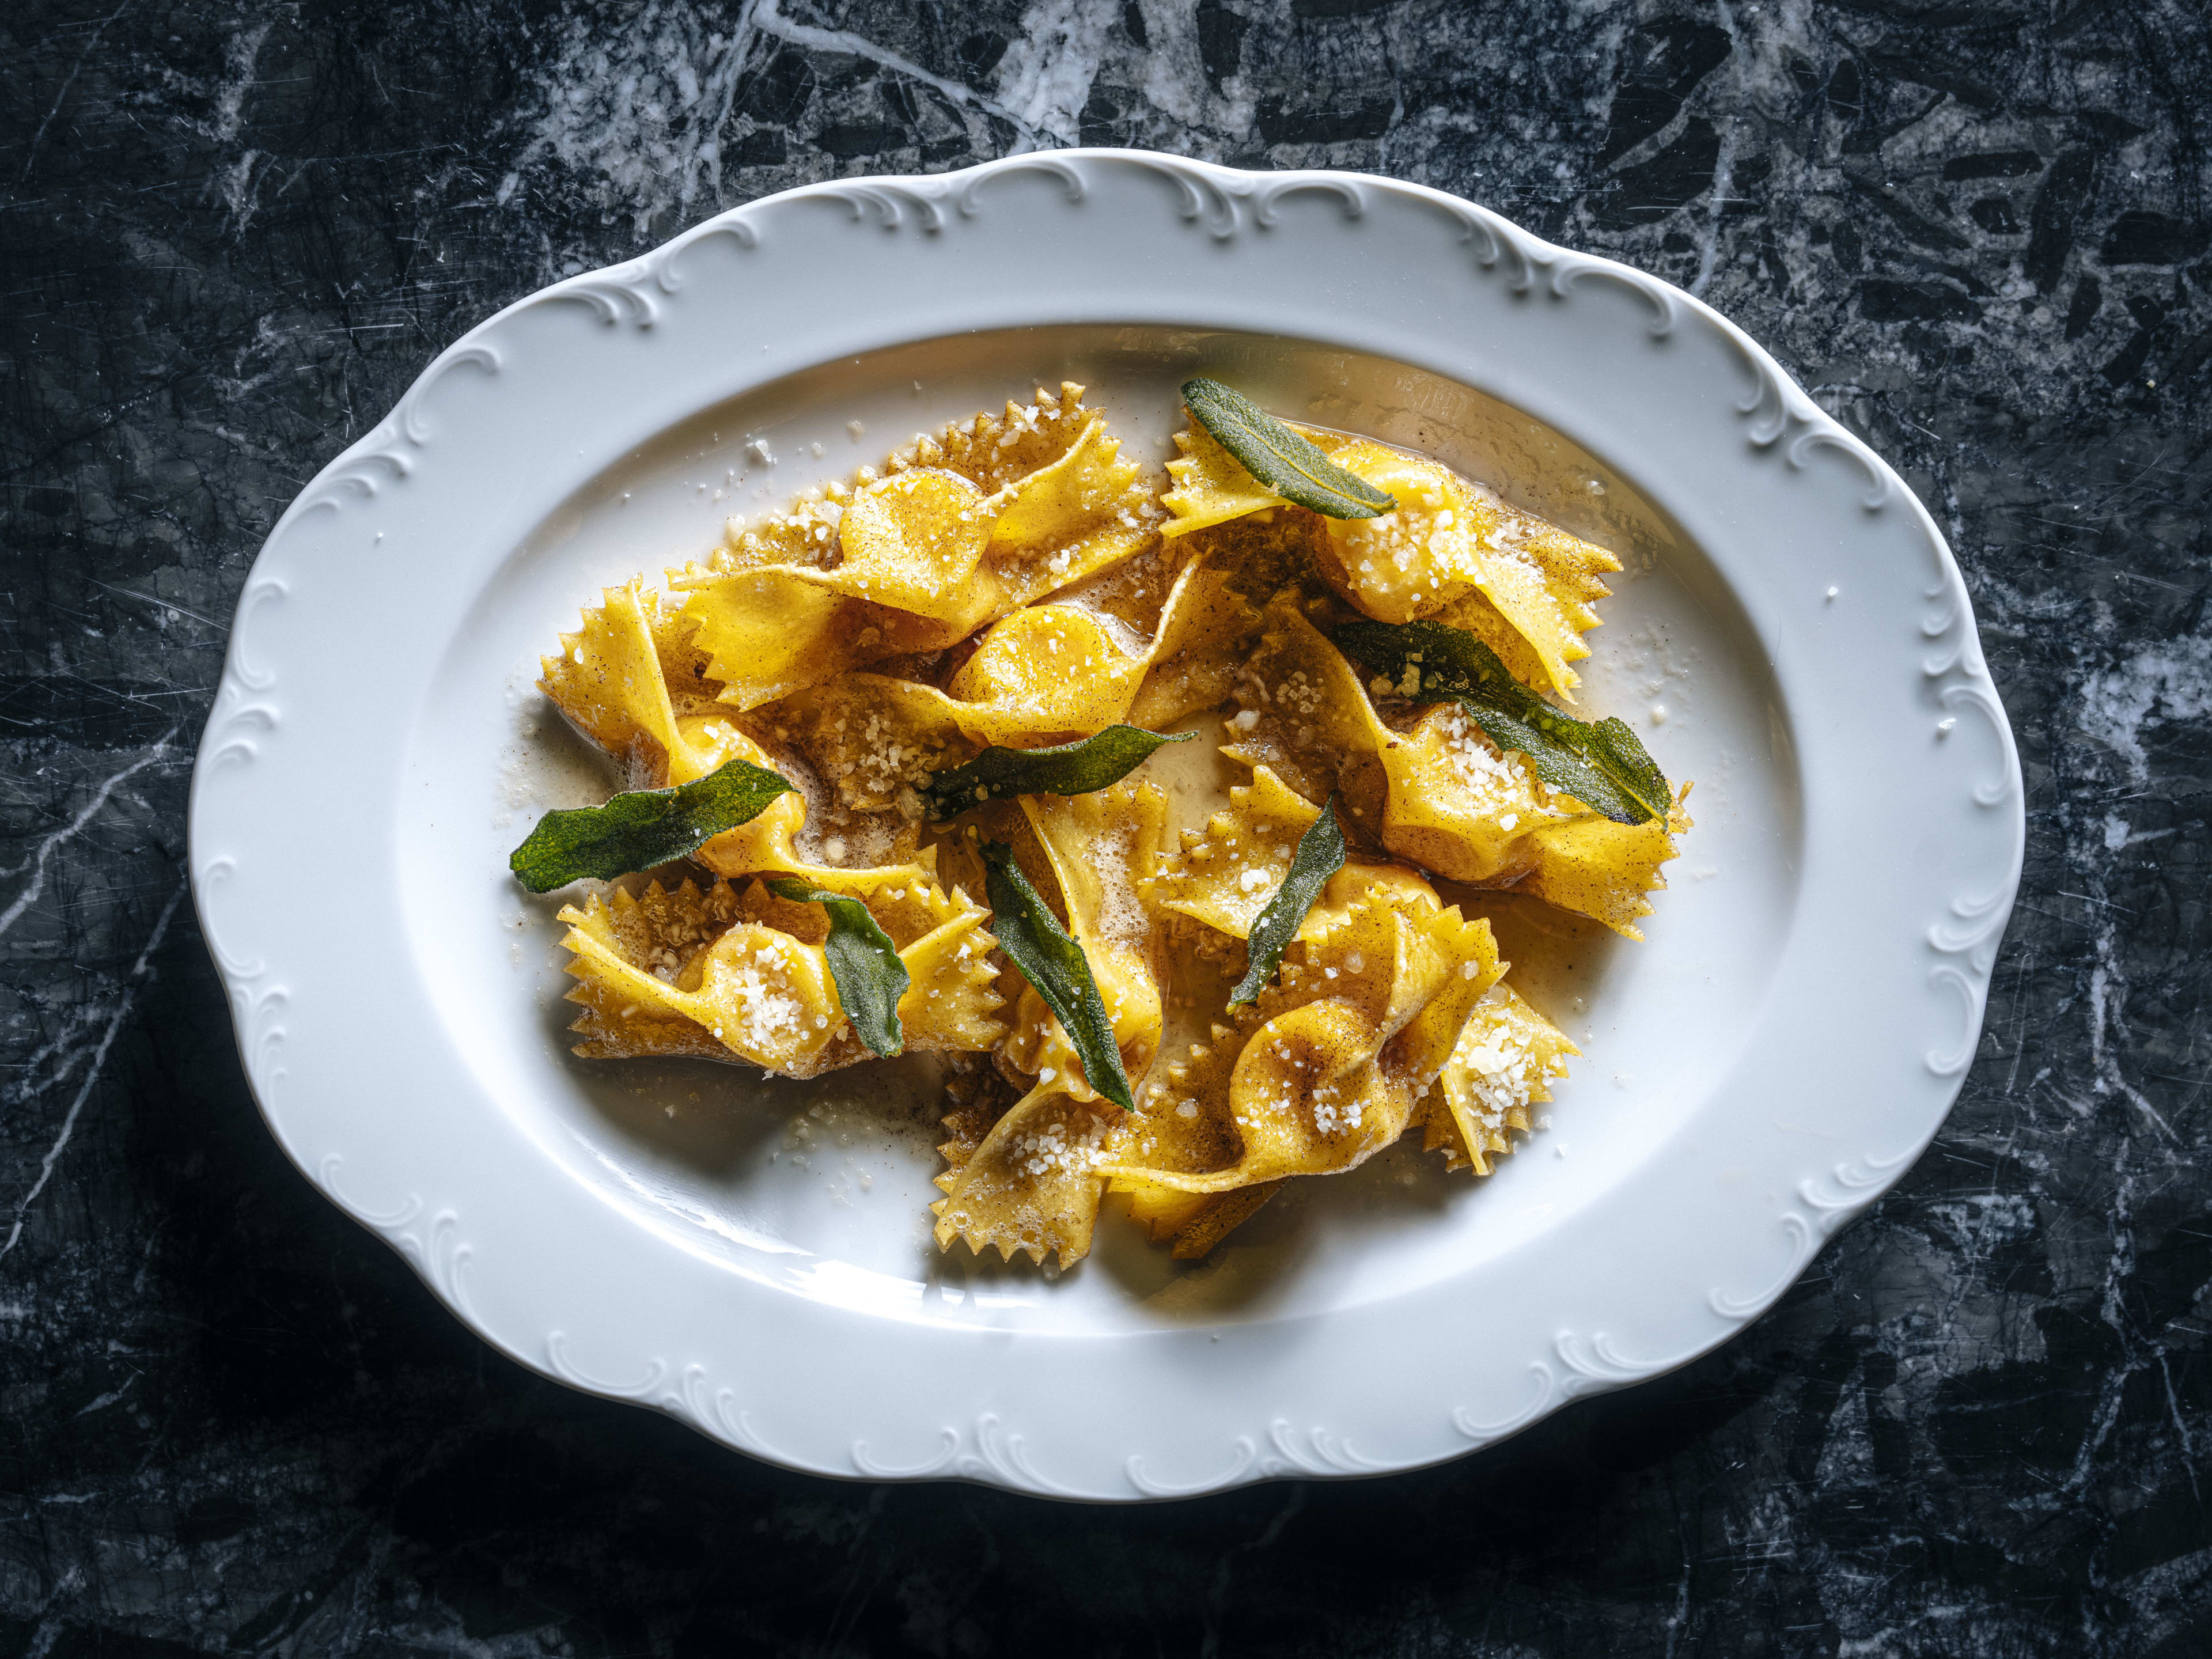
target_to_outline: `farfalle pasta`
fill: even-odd
[[[1646,894],[1664,885],[1659,868],[1677,854],[1673,837],[1691,824],[1679,806],[1640,825],[1621,825],[1546,785],[1522,756],[1504,752],[1457,703],[1412,704],[1380,681],[1373,688],[1397,721],[1386,720],[1356,670],[1310,620],[1305,602],[1287,592],[1270,606],[1260,646],[1240,679],[1230,754],[1250,765],[1267,764],[1316,799],[1341,789],[1350,813],[1389,851],[1456,881],[1485,887],[1520,886],[1638,939],[1637,920],[1651,912]]]
[[[1056,398],[1041,391],[1029,405],[1008,403],[1003,421],[983,414],[915,445],[755,527],[733,520],[726,543],[706,561],[669,574],[719,702],[744,710],[888,657],[948,649],[983,625],[1047,592],[1125,561],[1152,541],[1161,513],[1139,466],[1122,460],[1102,417],[1083,407],[1083,387],[1066,383]]]
[[[781,898],[757,881],[740,890],[722,881],[703,889],[688,881],[671,890],[652,883],[638,896],[621,889],[563,908],[569,973],[580,982],[570,994],[586,1011],[574,1026],[586,1057],[690,1056],[750,1064],[786,1077],[807,1078],[868,1057],[847,1027],[811,908]],[[1006,1034],[985,911],[933,890],[901,908],[940,918],[897,951],[912,980],[898,1006],[908,1047],[924,1051],[981,1052],[1003,1042]]]
[[[1568,713],[1616,557],[1424,454],[1274,418],[1217,382],[1195,381],[1164,472],[1147,471],[1075,384],[956,423],[755,520],[732,520],[722,544],[665,576],[611,586],[544,660],[541,689],[579,734],[608,757],[623,790],[604,806],[550,815],[514,861],[534,890],[594,877],[560,912],[580,1057],[708,1057],[797,1079],[906,1049],[946,1057],[936,1245],[1073,1266],[1116,1212],[1182,1260],[1205,1256],[1293,1182],[1351,1173],[1412,1133],[1450,1170],[1486,1176],[1539,1120],[1577,1048],[1514,984],[1479,899],[1508,887],[1636,939],[1689,818],[1627,728]],[[1193,723],[1231,771],[1216,796],[1152,757]],[[1431,672],[1420,646],[1453,641],[1451,673]],[[1377,636],[1398,665],[1376,672]]]

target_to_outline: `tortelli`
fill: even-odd
[[[703,1056],[799,1079],[906,1048],[949,1056],[937,1243],[1075,1263],[1109,1196],[1178,1257],[1203,1256],[1292,1180],[1348,1172],[1414,1130],[1449,1169],[1489,1174],[1579,1051],[1513,984],[1471,890],[1514,888],[1634,938],[1688,821],[1678,788],[1644,814],[1585,805],[1562,765],[1619,763],[1621,741],[1568,713],[1614,557],[1425,455],[1269,417],[1211,381],[1193,414],[1163,475],[1132,460],[1075,384],[947,428],[758,520],[732,520],[721,545],[678,570],[611,587],[544,662],[541,688],[578,732],[613,759],[626,794],[562,831],[625,870],[623,825],[650,824],[630,877],[587,889],[562,910],[580,1056]],[[1351,619],[1443,628],[1550,703],[1538,738],[1457,682],[1451,696],[1357,667],[1332,635]],[[1236,781],[1177,837],[1167,782],[1205,769],[1127,775],[1120,727],[1159,733],[1211,714]],[[750,781],[750,806],[718,818],[708,792],[732,777]],[[963,793],[969,775],[1024,779],[1006,791]]]

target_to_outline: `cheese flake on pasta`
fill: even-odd
[[[640,896],[619,888],[563,908],[569,974],[580,982],[568,994],[584,1009],[574,1025],[577,1054],[592,1058],[685,1055],[753,1064],[781,1075],[802,1079],[872,1057],[845,1021],[820,939],[827,933],[817,907],[779,899],[757,882],[741,891],[724,881],[702,889],[688,880],[672,890],[653,883]],[[950,900],[945,920],[899,950],[911,981],[897,1007],[908,1049],[980,1052],[1005,1038],[986,912],[963,901]]]
[[[1565,1059],[1581,1052],[1565,1034],[1534,1009],[1504,980],[1492,986],[1468,1019],[1428,1103],[1424,1149],[1443,1152],[1448,1170],[1471,1169],[1478,1176],[1490,1174],[1493,1159],[1514,1150],[1508,1132],[1528,1133],[1534,1127],[1530,1108],[1551,1101],[1550,1083],[1568,1074]]]
[[[971,1148],[957,1135],[941,1150],[960,1160],[936,1179],[946,1195],[932,1205],[936,1243],[942,1250],[962,1239],[978,1255],[994,1248],[1008,1261],[1024,1254],[1041,1263],[1048,1253],[1065,1268],[1088,1254],[1102,1192],[1110,1121],[1124,1115],[1109,1102],[1078,1099],[1050,1084],[1040,1084],[997,1117]]]

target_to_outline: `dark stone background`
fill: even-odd
[[[2212,24],[2189,4],[1870,0],[1621,5],[1296,0],[571,5],[526,0],[20,0],[0,15],[0,1654],[1180,1654],[2199,1656],[2212,1652],[2212,1232],[2204,927],[2212,630],[2205,612],[2212,237],[2205,197]],[[248,1100],[183,878],[185,787],[240,583],[274,516],[323,463],[377,420],[441,344],[560,273],[623,258],[724,205],[840,172],[948,168],[1022,147],[1083,141],[1157,146],[1258,167],[1331,163],[1434,183],[1696,289],[1771,345],[1819,398],[1903,467],[1958,549],[2027,764],[2028,871],[1966,1093],[1932,1152],[1747,1336],[1664,1382],[1569,1409],[1497,1452],[1364,1485],[1280,1485],[1169,1508],[1060,1509],[969,1488],[836,1486],[719,1455],[675,1423],[565,1392],[494,1357],[283,1161]]]

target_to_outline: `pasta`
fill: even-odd
[[[884,658],[952,647],[986,623],[1049,591],[1125,561],[1152,540],[1158,508],[1138,465],[1121,460],[1101,417],[1082,408],[1083,388],[1066,383],[1057,398],[1040,391],[1030,405],[1008,404],[1003,423],[983,415],[891,457],[881,476],[873,468],[757,529],[733,524],[729,540],[706,565],[669,573],[721,702],[746,709]]]
[[[1502,974],[1486,921],[1467,921],[1455,911],[1376,893],[1316,919],[1255,1007],[1170,1069],[1153,1109],[1121,1125],[1107,1174],[1118,1188],[1216,1194],[1295,1176],[1344,1172],[1394,1142],[1450,1055],[1471,1009]]]
[[[685,798],[742,775],[752,793],[678,842],[639,841],[633,878],[586,888],[560,909],[580,1057],[706,1057],[799,1079],[855,1063],[898,1046],[945,1057],[947,1097],[932,1231],[937,1245],[1071,1267],[1089,1253],[1107,1198],[1179,1259],[1203,1258],[1294,1181],[1348,1174],[1413,1132],[1450,1171],[1490,1176],[1581,1052],[1515,985],[1477,899],[1508,887],[1636,939],[1688,820],[1685,785],[1639,811],[1586,804],[1548,776],[1607,800],[1607,787],[1502,744],[1477,702],[1357,669],[1331,636],[1346,620],[1442,625],[1479,643],[1521,686],[1568,703],[1617,558],[1436,461],[1364,438],[1273,422],[1218,432],[1193,416],[1161,478],[1129,457],[1077,384],[952,424],[757,520],[732,520],[720,545],[653,585],[641,576],[607,589],[543,661],[540,689],[630,790]],[[1165,773],[1024,774],[1001,797],[938,775],[1005,750],[1085,753],[1120,725],[1164,733],[1200,717],[1235,778],[1179,836]],[[1231,1007],[1218,987],[1249,975],[1251,1001]],[[1255,458],[1253,444],[1279,444],[1294,471]]]
[[[577,988],[569,995],[585,1009],[574,1029],[585,1040],[577,1051],[591,1058],[678,1055],[746,1062],[787,1077],[805,1078],[868,1057],[843,1020],[811,907],[778,897],[756,881],[741,892],[722,881],[703,890],[688,881],[671,890],[653,883],[637,896],[621,889],[561,911]],[[943,917],[898,951],[912,981],[898,1007],[908,1048],[925,1051],[984,1052],[1005,1040],[985,911],[934,891],[914,907]]]
[[[1490,1173],[1492,1158],[1510,1153],[1513,1145],[1506,1131],[1526,1133],[1533,1127],[1529,1108],[1551,1101],[1549,1082],[1566,1074],[1565,1057],[1581,1054],[1570,1040],[1522,998],[1510,983],[1500,981],[1477,1003],[1441,1073],[1442,1090],[1431,1097],[1425,1134],[1425,1150],[1443,1152],[1449,1169],[1472,1168],[1478,1176]]]
[[[1310,622],[1297,599],[1285,595],[1269,608],[1266,634],[1241,681],[1229,754],[1249,765],[1268,764],[1311,798],[1342,789],[1354,818],[1368,823],[1384,848],[1453,879],[1483,886],[1522,885],[1563,908],[1595,918],[1630,939],[1642,938],[1635,922],[1652,910],[1645,895],[1662,886],[1659,866],[1676,855],[1673,836],[1692,826],[1678,803],[1667,817],[1634,826],[1618,824],[1541,783],[1524,757],[1502,752],[1456,703],[1405,709],[1400,727],[1386,723],[1353,668]]]

